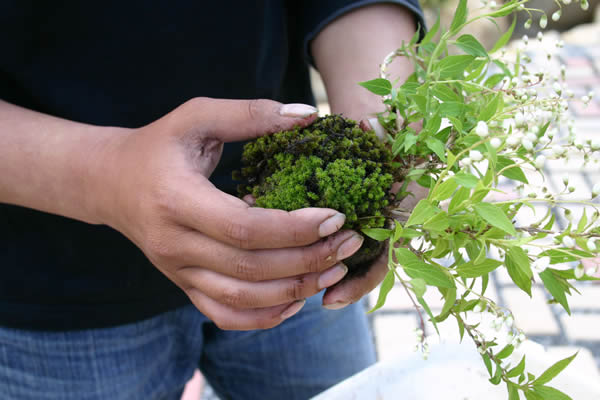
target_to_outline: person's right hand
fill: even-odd
[[[218,190],[208,179],[218,162],[224,143],[251,139],[298,125],[305,126],[314,120],[316,111],[313,107],[298,104],[286,105],[267,100],[238,101],[198,98],[189,101],[152,124],[126,132],[104,150],[102,160],[108,171],[101,179],[103,195],[98,200],[98,211],[104,222],[123,233],[139,247],[157,268],[184,291],[196,307],[221,328],[241,330],[269,328],[277,325],[301,309],[306,298],[341,280],[348,269],[339,262],[354,253],[362,245],[362,237],[351,230],[338,232],[344,222],[344,215],[330,209],[307,208],[290,212],[251,207],[243,201]]]

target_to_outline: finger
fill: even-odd
[[[248,140],[279,131],[292,129],[296,126],[305,126],[313,122],[317,115],[317,108],[304,104],[282,104],[278,102],[264,99],[244,100],[233,100],[202,98],[197,98],[189,101],[183,105],[180,111],[185,117],[186,125],[199,127],[205,135],[226,142]]]
[[[323,307],[334,310],[342,308],[361,299],[365,295],[374,289],[384,278],[388,271],[387,262],[388,252],[384,251],[380,257],[375,262],[365,276],[358,278],[342,282],[332,287],[327,289],[322,301]]]
[[[256,204],[256,200],[255,197],[249,194],[247,195],[245,195],[242,200],[247,204],[252,207],[253,206]]]
[[[299,312],[305,304],[305,300],[296,301],[286,304],[265,308],[237,310],[222,304],[212,299],[197,289],[191,289],[186,292],[193,304],[219,328],[225,330],[243,330],[266,329],[274,327]]]
[[[179,274],[185,277],[189,270],[193,270],[197,267],[205,268],[241,280],[253,282],[285,278],[311,273],[319,273],[354,254],[361,246],[363,242],[363,237],[351,231],[344,231],[309,246],[290,248],[249,251],[235,248],[205,237],[200,237],[196,234],[189,234],[180,240],[178,246],[179,255],[178,262],[182,266],[177,269]]]
[[[359,125],[364,131],[373,130],[378,138],[384,142],[386,138],[386,132],[384,128],[379,121],[378,118],[371,118],[367,120],[362,120]]]
[[[235,309],[262,308],[285,304],[312,296],[321,290],[338,282],[345,276],[348,270],[346,266],[341,263],[332,267],[321,274],[317,273],[307,274],[283,279],[255,282],[250,282],[234,278],[203,268],[191,268],[186,270],[185,282],[196,287],[203,293],[219,303]]]
[[[317,208],[305,208],[289,212],[281,210],[251,207],[242,200],[214,189],[205,188],[202,192],[194,190],[184,194],[178,201],[182,202],[180,209],[179,223],[201,232],[210,237],[238,248],[249,249],[283,248],[303,246],[313,243],[338,231],[343,225],[345,221],[345,215],[331,209]]]

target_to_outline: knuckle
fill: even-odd
[[[220,297],[220,302],[225,305],[229,306],[233,308],[239,308],[243,303],[247,297],[247,293],[243,289],[237,288],[228,287],[221,292]]]
[[[305,272],[310,273],[315,273],[320,271],[321,262],[319,253],[313,249],[309,248],[303,252],[303,263]]]
[[[172,247],[170,243],[166,239],[163,235],[159,234],[149,234],[146,240],[146,248],[151,257],[152,258],[156,259],[160,262],[165,262],[171,260],[174,256],[174,252]]]
[[[249,120],[261,120],[264,113],[263,111],[269,106],[270,101],[263,99],[252,99],[247,102],[247,115]]]
[[[261,271],[258,264],[255,260],[254,257],[248,254],[244,254],[237,257],[234,261],[234,267],[236,276],[244,280],[249,281],[258,281],[262,280],[262,276]]]
[[[290,286],[287,287],[286,292],[286,298],[289,300],[297,300],[302,299],[308,297],[306,292],[308,288],[307,279],[303,276],[299,276],[294,278]]]
[[[224,230],[224,234],[226,238],[239,248],[244,249],[249,249],[251,246],[251,235],[249,227],[241,223],[234,221],[228,221],[225,225]]]

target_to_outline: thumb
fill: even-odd
[[[317,114],[317,109],[313,106],[302,104],[282,104],[278,102],[264,99],[246,100],[233,100],[202,98],[198,98],[189,101],[190,114],[186,113],[193,120],[189,121],[202,130],[207,137],[211,137],[223,142],[229,142],[253,139],[266,134],[292,129],[296,126],[305,126],[313,122]]]

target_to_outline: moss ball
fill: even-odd
[[[363,131],[356,122],[337,115],[331,115],[318,119],[308,127],[284,131],[261,137],[245,145],[242,158],[242,169],[234,174],[234,178],[243,182],[238,188],[241,197],[248,194],[254,195],[258,207],[282,209],[289,211],[307,207],[319,207],[336,209],[346,215],[345,229],[359,231],[364,228],[383,227],[385,223],[384,210],[390,200],[389,191],[393,182],[390,166],[392,155],[389,149],[378,139],[373,131]],[[354,255],[344,261],[350,270],[346,278],[364,275],[372,262],[380,253],[383,247],[381,243],[367,238],[362,248]]]

